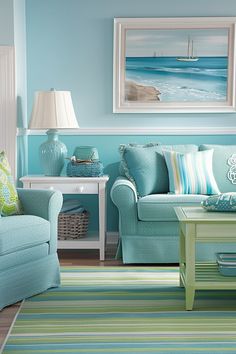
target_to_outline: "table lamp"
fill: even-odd
[[[50,91],[44,91],[36,92],[29,127],[31,129],[47,129],[48,140],[39,147],[40,158],[44,174],[47,176],[60,176],[62,170],[65,162],[65,158],[67,154],[67,149],[64,143],[58,140],[58,129],[79,128],[79,126],[75,114],[70,92],[68,91],[57,91],[53,89]]]

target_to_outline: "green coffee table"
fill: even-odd
[[[197,242],[205,243],[230,242],[236,242],[236,213],[207,212],[201,207],[176,207],[175,210],[177,216],[180,224],[180,286],[185,287],[186,310],[192,310],[194,301],[195,290],[223,289],[228,290],[236,289],[236,277],[227,277],[223,276],[219,273],[217,264],[212,262],[197,262],[195,258],[195,250]]]

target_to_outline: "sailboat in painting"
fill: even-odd
[[[176,60],[183,62],[195,62],[199,60],[199,58],[198,57],[193,55],[194,47],[193,42],[194,41],[189,38],[191,37],[188,37],[188,45],[187,56],[185,57],[177,57]]]

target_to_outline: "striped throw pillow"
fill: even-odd
[[[213,149],[209,150],[191,153],[184,154],[173,151],[163,151],[168,170],[169,178],[169,188],[170,192],[177,194],[202,194],[206,195],[219,194],[220,192],[214,177],[212,166]]]

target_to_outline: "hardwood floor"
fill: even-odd
[[[100,261],[99,258],[99,252],[96,250],[88,250],[90,251],[84,250],[59,250],[58,253],[59,258],[61,266],[77,265],[86,266],[117,266],[122,265],[122,262],[114,259],[107,259],[104,261]]]
[[[20,303],[4,308],[1,312],[0,310],[0,353],[2,352],[1,349],[12,323],[15,317],[20,305]]]
[[[94,250],[59,250],[58,253],[61,266],[68,266],[72,265],[85,266],[99,266],[103,267],[108,266],[121,266],[123,262],[112,259],[103,261],[99,261],[99,256],[98,251]],[[0,313],[0,354],[2,351],[1,349],[9,330],[18,310],[19,310],[20,303],[4,308]]]

